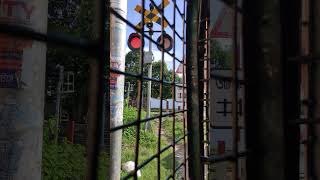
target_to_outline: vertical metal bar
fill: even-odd
[[[238,63],[239,59],[238,54],[238,13],[237,11],[238,1],[236,0],[234,2],[233,16],[234,14],[233,21],[233,60],[232,71],[233,81],[234,79],[232,86],[233,87],[232,92],[232,133],[233,137],[232,142],[232,150],[235,155],[238,154],[238,129],[239,131],[238,124],[238,119],[239,121],[238,114]],[[233,163],[233,180],[237,180],[238,176],[238,157]]]
[[[249,62],[251,59],[255,59],[258,55],[259,50],[258,47],[258,43],[255,38],[258,38],[258,33],[255,28],[259,23],[259,18],[257,15],[259,11],[255,6],[259,3],[251,0],[243,0],[242,8],[245,13],[243,15],[243,22],[242,31],[243,41],[244,77],[248,82],[246,89],[244,96],[245,100],[245,114],[244,118],[246,126],[246,134],[245,138],[247,147],[245,148],[250,148],[252,152],[247,156],[246,170],[247,178],[249,180],[256,180],[258,177],[258,171],[256,171],[257,163],[258,152],[257,151],[258,147],[257,142],[259,142],[257,135],[259,131],[257,127],[259,122],[255,121],[257,114],[249,110],[254,109],[254,97],[257,95],[256,91],[250,89],[255,87],[249,83],[251,80],[248,78],[256,75],[254,71],[248,71],[251,69],[255,70],[256,66]],[[256,82],[256,80],[252,82]]]
[[[100,98],[105,96],[105,88],[104,84],[105,82],[104,71],[104,67],[107,65],[105,59],[107,59],[109,55],[104,50],[106,49],[105,45],[109,43],[105,43],[106,37],[107,35],[105,31],[106,27],[106,15],[104,14],[106,11],[106,0],[96,0],[94,8],[95,8],[95,20],[93,26],[93,34],[92,32],[93,39],[97,39],[99,43],[98,55],[98,59],[92,59],[90,62],[90,79],[88,107],[88,129],[87,152],[87,169],[86,180],[96,180],[97,178],[99,147],[100,142],[101,134],[98,127],[101,125],[104,119],[103,115],[104,109],[104,98]]]
[[[138,122],[136,130],[136,138],[135,157],[135,167],[134,180],[136,180],[138,179],[137,175],[139,159],[139,145],[140,139],[141,119],[142,103],[142,99],[143,93],[142,95],[143,87],[143,77],[144,59],[144,48],[145,47],[141,46],[140,51],[140,77],[138,81],[138,101],[139,99],[138,106]],[[142,7],[141,20],[141,27],[140,32],[141,36],[142,44],[144,44],[144,29],[145,24],[144,20],[145,6],[145,0],[141,0]]]
[[[160,76],[160,82],[161,80],[160,87],[160,102],[161,100],[160,107],[160,116],[159,120],[158,139],[158,150],[157,154],[158,154],[157,160],[158,158],[157,165],[157,170],[158,180],[162,179],[161,178],[161,153],[160,155],[161,147],[161,137],[162,125],[162,121],[163,109],[162,111],[163,105],[163,92],[164,70],[164,50],[165,49],[161,48],[161,57]],[[164,34],[164,13],[164,0],[162,0],[161,11],[162,11],[161,16],[162,21],[161,22],[161,35]]]
[[[320,5],[320,1],[313,1],[311,5],[312,9],[312,24],[310,24],[314,26],[313,34],[312,32],[310,39],[312,40],[311,44],[313,45],[312,47],[314,51],[312,53],[316,54],[320,54]],[[314,143],[312,149],[313,150],[312,159],[310,158],[313,162],[314,173],[315,179],[319,179],[320,177],[320,125],[318,124],[313,125],[314,136],[318,138],[314,138]],[[313,81],[312,88],[312,94],[315,99],[315,102],[320,102],[320,84],[315,82],[320,82],[320,63],[318,62],[314,62],[312,66],[312,83]],[[315,103],[313,109],[314,110],[312,116],[313,119],[319,119],[320,115],[320,105],[319,103]]]
[[[187,43],[186,41],[187,50],[186,54],[187,72],[188,76],[187,77],[187,103],[188,111],[187,115],[188,125],[188,131],[190,134],[188,138],[188,151],[190,159],[189,160],[189,175],[190,179],[195,179],[199,180],[203,179],[201,170],[200,153],[200,135],[199,131],[200,127],[199,122],[199,108],[198,101],[199,103],[198,82],[198,47],[197,49],[198,41],[198,35],[199,13],[198,9],[199,7],[199,0],[195,0],[188,2],[187,23]]]
[[[208,5],[208,1],[206,0],[201,0],[200,8],[199,25],[199,32],[198,36],[201,41],[199,44],[198,66],[199,80],[199,113],[200,127],[199,131],[200,131],[201,152],[201,156],[206,156],[205,149],[209,143],[208,139],[204,137],[208,134],[207,131],[205,135],[205,127],[208,127],[209,123],[208,122],[205,118],[207,118],[204,113],[206,108],[204,107],[208,104],[209,99],[207,95],[207,91],[205,90],[207,83],[206,74],[207,68],[206,64],[207,60],[207,52],[206,54],[207,46],[208,42],[209,44],[209,39],[207,36],[207,29],[206,25],[208,12],[209,10]],[[205,177],[205,165],[203,162],[201,165],[201,169],[202,177]]]
[[[176,169],[175,157],[176,153],[175,152],[176,148],[175,139],[176,139],[175,132],[175,124],[176,118],[175,109],[176,91],[176,79],[175,70],[176,66],[175,65],[176,61],[175,57],[176,59],[176,8],[177,8],[176,4],[176,0],[173,0],[174,5],[173,10],[173,48],[173,72],[172,70],[173,83],[171,87],[172,89],[172,109],[173,107],[172,111],[174,115],[173,116],[173,127],[172,125],[173,131],[173,137],[172,141],[173,145],[173,167],[172,165],[173,173],[173,179],[175,179],[175,167]]]
[[[204,98],[204,70],[204,61],[201,61],[201,59],[204,59],[204,44],[208,42],[206,40],[202,42],[198,42],[198,56],[197,60],[198,64],[198,83],[199,89],[198,93],[199,99],[198,98],[199,111],[199,115],[198,117],[200,122],[199,126],[200,144],[200,152],[201,156],[204,156],[204,120],[204,106],[204,101],[208,99]],[[200,0],[199,3],[200,3],[199,8],[199,18],[198,23],[199,21],[198,28],[198,40],[201,39],[201,40],[205,39],[205,32],[202,20],[203,20],[204,12],[206,11],[205,0]],[[204,164],[201,164],[201,172],[204,173]],[[204,175],[203,173],[202,176]]]
[[[184,141],[183,139],[184,147],[184,176],[186,180],[187,178],[187,166],[188,168],[187,159],[186,161],[188,152],[187,154],[187,152],[186,129],[186,112],[183,112],[183,129]],[[186,108],[185,103],[186,105],[186,100],[185,102],[186,97],[185,94],[186,90],[185,86],[186,88],[186,58],[187,57],[183,56],[183,71],[182,82],[183,90],[182,94],[183,110],[187,109]],[[184,0],[183,5],[183,30],[182,34],[183,44],[183,53],[185,56],[186,46],[186,39],[185,35],[186,25],[185,20],[186,22],[186,0]]]
[[[150,118],[151,116],[151,101],[152,83],[153,82],[149,81],[147,83],[147,95],[146,102],[147,100],[146,107],[146,118]],[[148,66],[148,77],[151,78],[152,78],[152,60]],[[151,121],[150,123],[149,121],[145,123],[145,131],[150,131],[151,129]],[[149,30],[149,35],[152,40],[153,37],[153,27],[150,27]],[[150,39],[149,44],[149,51],[151,54],[152,50],[152,42]]]
[[[209,47],[208,45],[210,41],[208,31],[208,22],[209,6],[209,1],[203,0],[201,2],[200,16],[199,23],[200,21],[199,28],[199,39],[204,40],[201,42],[199,42],[199,53],[198,58],[199,68],[198,66],[199,74],[199,118],[201,122],[200,127],[200,140],[202,144],[201,147],[201,156],[206,156],[209,154],[205,151],[208,150],[209,140],[208,136],[209,134],[208,129],[209,125],[208,116],[208,104],[209,100],[208,91],[208,81],[209,83],[208,75],[208,51]],[[208,176],[204,173],[206,173],[205,166],[208,166],[203,163],[201,167],[202,176],[204,177]]]
[[[300,52],[302,56],[306,56],[309,55],[310,51],[310,39],[309,35],[310,27],[309,29],[310,13],[310,1],[308,0],[302,0],[301,3],[301,52]],[[310,175],[309,170],[309,142],[308,144],[309,136],[309,125],[307,124],[303,124],[305,125],[301,125],[301,132],[302,142],[304,139],[307,143],[302,144],[304,170],[304,174],[305,180],[308,180]],[[301,102],[310,98],[309,92],[310,90],[310,83],[309,85],[310,79],[310,69],[309,64],[301,64],[301,83],[300,87],[301,89],[300,94],[300,98]],[[310,109],[309,109],[308,105],[301,103],[300,116],[301,119],[306,119],[310,118],[309,113]]]
[[[301,179],[299,172],[299,160],[301,156],[299,152],[300,150],[300,125],[293,125],[299,117],[300,113],[300,81],[299,83],[300,75],[300,63],[290,62],[289,58],[297,56],[300,52],[300,30],[299,23],[301,19],[300,17],[301,7],[301,0],[285,0],[281,2],[281,21],[283,45],[284,75],[284,83],[283,85],[285,94],[284,95],[284,118],[286,123],[285,128],[286,137],[285,135],[286,150],[285,154],[286,164],[286,179],[295,180]]]
[[[204,71],[205,77],[204,75],[205,83],[205,89],[204,93],[207,100],[205,104],[205,111],[206,129],[206,133],[205,138],[206,136],[206,141],[208,141],[208,143],[206,147],[206,155],[207,157],[210,156],[210,139],[209,135],[210,127],[210,123],[209,118],[210,120],[209,111],[210,93],[209,89],[210,65],[210,60],[209,62],[210,57],[210,53],[209,45],[210,41],[207,41],[205,50],[206,48],[205,61],[204,60],[205,66],[203,67],[207,70]],[[208,11],[206,18],[205,24],[206,32],[206,39],[208,39],[210,38],[209,27],[209,20],[210,14],[209,16],[210,11]],[[208,179],[209,171],[209,165],[206,165],[206,170],[205,168],[206,174],[205,173],[206,179]],[[210,7],[210,2],[209,0],[207,6]]]

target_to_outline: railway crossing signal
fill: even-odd
[[[150,10],[145,10],[144,13],[144,22],[147,26],[149,29],[149,33],[152,34],[156,31],[152,31],[153,26],[153,22],[163,26],[165,28],[167,27],[169,23],[165,20],[164,20],[162,25],[162,18],[158,16],[159,12],[157,8],[155,8],[151,3],[150,6]],[[161,44],[156,47],[161,51],[163,46],[165,51],[170,51],[173,47],[173,40],[171,36],[165,33],[164,33],[158,37],[157,42],[159,44]],[[141,35],[138,33],[131,33],[128,39],[128,47],[132,50],[137,50],[144,46],[143,41],[142,43]],[[162,7],[162,5],[165,9],[169,4],[169,0],[163,0],[163,5],[161,4],[157,6],[160,10]],[[137,5],[134,10],[141,14],[142,12],[142,7],[139,5]],[[142,27],[142,22],[140,22],[135,26],[139,29],[143,28]]]

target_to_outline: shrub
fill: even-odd
[[[163,120],[162,128],[165,130],[165,135],[168,139],[172,140],[173,136],[173,122],[172,118],[167,118]],[[184,134],[183,124],[182,119],[181,117],[177,116],[175,120],[175,135],[176,139],[181,138]]]
[[[85,179],[86,167],[86,150],[85,146],[81,145],[71,144],[65,140],[59,143],[54,140],[58,132],[56,128],[56,124],[57,122],[55,118],[49,118],[46,122],[44,127],[43,134],[43,145],[42,174],[44,180],[58,180],[65,179],[76,180]],[[132,126],[123,130],[123,144],[127,147],[123,147],[122,154],[122,160],[132,160],[134,157],[134,152],[136,133],[136,127]],[[151,156],[156,150],[157,142],[157,137],[154,132],[150,131],[145,132],[142,124],[140,134],[140,146],[144,149],[148,149],[149,154],[144,155],[147,157]],[[137,108],[131,107],[124,107],[123,120],[125,124],[135,121],[137,118]],[[105,152],[101,152],[99,159],[100,160],[99,173],[99,179],[106,179],[107,159],[107,155]],[[144,118],[146,113],[143,110],[142,113],[141,118]]]
[[[144,128],[145,124],[143,122],[140,127],[140,142],[141,146],[149,147],[152,146],[156,145],[157,140],[157,136],[151,131],[144,131]],[[128,107],[124,107],[123,118],[124,125],[129,123],[137,120],[138,114],[138,109],[134,107],[130,106]],[[125,128],[123,131],[123,143],[126,144],[134,144],[136,137],[136,126],[130,126],[132,127]],[[141,119],[145,118],[147,112],[143,111],[141,113]]]
[[[54,138],[58,131],[54,130],[56,126],[56,119],[50,118],[46,123],[44,127],[43,140],[43,148],[42,169],[43,179],[48,180],[73,179],[84,179],[85,175],[85,147],[81,145],[70,144],[65,140],[60,143],[55,142]]]

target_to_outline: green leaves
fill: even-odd
[[[134,73],[135,74],[139,74],[140,72],[140,51],[130,51],[126,56],[126,72]],[[161,78],[161,66],[162,62],[160,61],[154,61],[152,64],[152,78],[160,80]],[[132,96],[130,97],[137,97],[138,82],[137,79],[132,77],[126,76],[126,87],[129,82],[133,88],[133,92],[129,94]],[[164,63],[163,70],[163,76],[164,80],[168,82],[172,82],[173,80],[173,70],[169,70],[169,69],[166,63]],[[152,82],[152,97],[155,98],[160,98],[160,83]],[[172,87],[169,85],[165,85],[164,83],[163,88],[163,99],[171,99],[172,97]],[[143,75],[147,77],[147,66],[144,66]],[[143,89],[145,89],[146,91],[147,85],[147,81],[144,81],[143,85]],[[181,82],[181,80],[177,75],[176,78],[176,82]],[[127,86],[126,89],[128,88]]]

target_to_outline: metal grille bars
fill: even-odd
[[[161,54],[160,79],[150,77],[146,77],[143,75],[144,63],[144,49],[140,47],[140,72],[136,74],[121,71],[111,68],[109,72],[116,74],[137,79],[138,83],[138,115],[137,120],[123,125],[112,127],[109,129],[109,133],[114,133],[119,130],[130,127],[136,127],[135,158],[135,166],[134,171],[121,179],[128,179],[132,178],[137,179],[137,172],[149,164],[154,160],[157,160],[157,177],[149,177],[152,178],[161,179],[162,176],[161,171],[161,156],[163,153],[172,149],[172,153],[173,157],[172,162],[172,174],[167,177],[167,179],[175,179],[177,172],[184,168],[184,178],[187,178],[187,170],[186,168],[189,160],[187,157],[187,145],[186,137],[191,135],[186,130],[186,107],[184,104],[186,98],[185,91],[186,93],[185,70],[186,65],[184,53],[186,42],[185,37],[186,15],[186,11],[187,1],[179,2],[179,3],[175,0],[170,1],[173,5],[172,11],[168,12],[173,15],[173,21],[170,23],[170,18],[165,16],[164,0],[159,7],[154,0],[149,0],[151,1],[143,0],[141,2],[142,9],[141,18],[141,29],[137,28],[134,24],[121,15],[114,9],[109,10],[118,20],[126,23],[127,26],[133,29],[141,35],[142,43],[146,40],[161,48]],[[171,53],[162,47],[165,46],[156,41],[149,35],[147,35],[144,27],[146,24],[144,20],[144,16],[146,9],[146,5],[148,2],[159,12],[161,20],[161,31],[162,35],[165,31],[164,26],[164,22],[168,23],[170,29],[173,33],[173,50]],[[143,83],[149,81],[160,84],[160,100],[161,102],[159,115],[147,118],[142,118],[141,113],[143,104],[142,100],[143,92]],[[157,153],[156,153],[140,163],[140,156],[139,158],[140,150],[141,124],[146,122],[153,122],[158,123]],[[172,117],[172,142],[164,148],[161,142],[162,136],[163,123],[166,117]],[[172,111],[168,113],[163,112],[163,92],[164,86],[170,86],[172,91]],[[164,58],[169,58],[168,57],[172,58],[172,65],[173,73],[172,71],[173,80],[170,82],[166,81],[164,75],[164,70],[165,62],[169,60]],[[177,116],[180,115],[183,117],[183,137],[177,137],[175,132],[176,128],[175,122],[178,121]],[[179,164],[176,164],[176,160],[177,144],[183,143],[183,162]],[[182,89],[182,95],[183,107],[180,111],[175,109],[177,100],[176,93],[177,89]],[[177,69],[176,62],[178,62],[182,67],[182,82],[176,82],[176,75],[175,70]],[[182,49],[182,59],[177,57],[177,41],[181,41],[183,46]],[[175,29],[179,26],[182,30],[182,35]],[[176,22],[177,15],[181,18],[183,22]]]
[[[184,176],[186,179],[187,173],[187,165],[189,161],[187,151],[187,142],[186,137],[191,135],[186,130],[187,125],[186,120],[186,80],[185,76],[186,72],[185,48],[186,44],[185,35],[186,27],[186,11],[187,1],[171,1],[173,4],[172,12],[174,21],[169,26],[173,33],[174,49],[172,53],[163,48],[164,45],[154,40],[144,32],[144,13],[141,16],[142,28],[138,29],[135,25],[120,14],[116,9],[110,8],[110,1],[106,0],[95,0],[95,16],[93,39],[75,38],[62,33],[56,34],[50,33],[46,34],[37,32],[23,27],[4,24],[0,24],[0,32],[6,34],[21,38],[31,39],[51,44],[55,44],[78,50],[91,56],[90,68],[91,74],[90,80],[89,107],[88,146],[87,154],[88,156],[88,164],[87,179],[97,179],[99,159],[100,144],[104,137],[110,143],[110,135],[118,131],[128,127],[136,127],[137,131],[136,137],[135,160],[135,171],[122,179],[137,178],[137,171],[145,166],[154,159],[158,159],[158,174],[157,179],[160,179],[160,155],[164,152],[171,148],[173,149],[173,161],[172,174],[166,178],[176,179],[176,172],[184,168]],[[144,61],[144,49],[140,48],[140,74],[134,74],[126,72],[111,67],[110,60],[110,51],[111,45],[110,28],[111,24],[110,15],[112,15],[118,20],[123,22],[129,27],[140,33],[143,41],[146,39],[157,46],[162,47],[161,70],[161,79],[146,77],[143,75]],[[115,74],[129,77],[136,78],[138,82],[138,119],[130,123],[111,127],[110,124],[110,81],[111,74]],[[172,101],[173,107],[171,113],[163,113],[162,109],[163,105],[161,102],[159,115],[145,119],[141,117],[142,103],[142,84],[147,81],[151,81],[160,84],[160,99],[163,99],[163,86],[166,85],[172,87]],[[158,141],[158,152],[143,162],[139,163],[139,150],[141,124],[145,122],[159,120]],[[166,117],[173,117],[173,135],[171,144],[162,148],[161,144],[161,135],[162,120]],[[165,55],[171,56],[173,63],[173,81],[167,82],[163,75],[164,62],[168,60]],[[184,158],[182,164],[176,164],[175,158],[176,144],[183,142],[183,150]],[[175,131],[176,115],[181,115],[183,118],[183,137],[177,137]],[[182,88],[183,109],[179,110],[175,110],[176,97],[176,88]],[[176,61],[183,66],[183,81],[177,83],[175,79]],[[161,31],[163,34],[164,30],[163,25],[165,21],[169,22],[164,12],[164,7],[158,7],[154,0],[149,1],[158,10],[161,15],[162,22]],[[176,41],[181,41],[183,45],[182,59],[177,57]],[[144,12],[145,8],[146,0],[141,0],[142,10]],[[105,124],[107,131],[106,137],[102,136]],[[182,26],[182,35],[175,29]],[[180,23],[176,21],[176,16],[180,16],[182,20]]]

